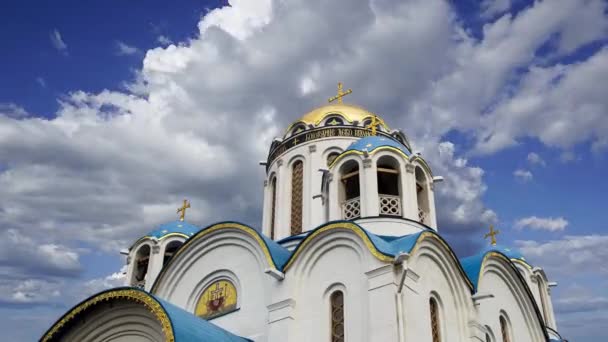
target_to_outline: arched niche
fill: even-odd
[[[151,249],[149,244],[142,244],[137,250],[134,257],[133,263],[133,267],[132,278],[130,284],[134,286],[144,287],[147,273],[148,273],[150,259]]]
[[[382,216],[402,216],[402,211],[401,197],[402,191],[400,169],[399,161],[395,158],[388,155],[384,155],[379,158],[376,163],[377,168],[377,178],[379,201],[379,214]]]
[[[166,265],[173,256],[177,250],[183,243],[183,241],[176,239],[177,240],[172,240],[168,242],[165,246],[165,247],[163,255],[163,265]]]
[[[360,171],[359,164],[356,160],[352,159],[344,162],[339,169],[339,192],[338,196],[342,210],[342,218],[348,220],[355,219],[361,217],[361,203],[360,196],[361,192],[360,185]]]

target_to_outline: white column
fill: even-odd
[[[418,215],[417,191],[416,188],[415,167],[412,163],[405,164],[404,183],[404,190],[402,196],[404,205],[403,216],[405,218],[417,221],[419,220]]]
[[[277,162],[277,189],[276,194],[277,194],[275,214],[276,215],[275,222],[275,241],[288,236],[289,236],[290,232],[289,211],[290,213],[290,195],[289,197],[290,185],[287,183],[290,181],[291,177],[287,175],[287,171],[282,159],[278,159]]]
[[[263,206],[262,229],[262,233],[270,238],[270,234],[271,218],[270,218],[272,210],[271,206],[272,196],[271,186],[270,181],[266,179],[263,184]]]
[[[131,279],[132,281],[134,268],[134,263],[133,261],[135,257],[135,249],[132,249],[126,259],[127,269],[125,284],[124,285],[128,286],[132,286]]]
[[[321,219],[323,212],[322,198],[312,199],[313,196],[321,193],[321,172],[317,171],[320,167],[319,158],[316,145],[308,145],[309,155],[305,163],[306,170],[305,171],[303,195],[303,232],[310,230],[322,223]]]
[[[341,180],[340,179],[340,175],[337,171],[330,173],[330,180],[329,182],[327,204],[325,204],[329,206],[328,215],[328,221],[337,220],[343,219],[342,211],[339,194],[340,188],[339,188]]]
[[[361,203],[361,217],[368,217],[379,216],[379,200],[377,178],[377,172],[375,164],[370,157],[363,160],[363,169],[360,173],[360,179],[361,189],[360,193]]]
[[[434,185],[432,179],[428,181],[429,183],[428,187],[429,191],[428,190],[429,211],[430,211],[429,215],[430,221],[428,225],[429,226],[437,231],[437,223],[435,206],[434,189]]]
[[[368,279],[368,284],[369,330],[368,341],[398,341],[398,335],[399,331],[397,317],[397,304],[396,297],[397,284],[395,280],[395,275],[393,270],[394,266],[389,264],[365,273]]]

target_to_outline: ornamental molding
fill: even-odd
[[[364,158],[363,163],[364,168],[371,168],[372,164],[372,160],[370,159],[365,159]]]
[[[409,164],[405,164],[405,168],[407,173],[414,173],[415,167],[413,164],[407,163]]]
[[[152,246],[152,253],[154,254],[158,254],[160,251],[160,247],[159,245],[156,245]]]
[[[310,145],[309,148],[309,152],[312,153],[316,152],[317,148],[316,149],[316,145]]]

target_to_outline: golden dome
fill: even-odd
[[[312,125],[316,127],[320,125],[324,120],[326,118],[331,115],[339,115],[346,121],[344,122],[352,125],[356,120],[360,126],[365,119],[371,118],[376,115],[361,107],[349,104],[337,103],[335,104],[330,104],[319,107],[309,112],[293,123],[287,130],[288,133],[295,125],[302,123],[306,125]],[[381,121],[384,126],[388,131],[388,127]]]

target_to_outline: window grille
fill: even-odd
[[[296,161],[293,166],[292,171],[292,187],[291,210],[291,234],[294,235],[300,234],[302,231],[302,219],[303,187],[303,161]]]
[[[344,342],[345,338],[344,327],[344,296],[342,291],[336,291],[332,293],[330,300],[331,300],[331,342]]]
[[[441,340],[440,325],[439,319],[438,306],[437,302],[434,298],[430,298],[430,313],[431,319],[432,337],[432,341],[435,342],[440,342]]]

